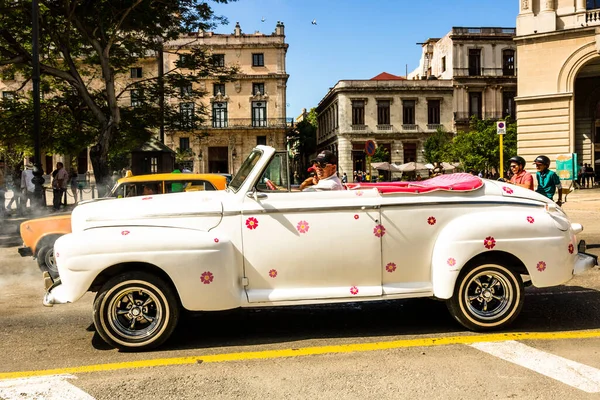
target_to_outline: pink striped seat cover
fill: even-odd
[[[439,190],[464,192],[476,190],[483,186],[483,182],[481,178],[467,173],[456,173],[454,174],[442,175],[422,181],[385,182],[375,183],[347,183],[346,185],[349,190],[353,190],[377,188],[381,194],[392,193],[425,193]]]

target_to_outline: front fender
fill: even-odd
[[[499,256],[507,253],[525,267],[534,287],[543,287],[559,285],[571,279],[576,254],[570,253],[571,233],[561,231],[544,208],[527,208],[519,209],[501,206],[491,211],[463,215],[450,222],[440,233],[437,239],[432,256],[432,282],[434,296],[443,299],[452,297],[457,279],[461,271],[469,261],[483,253],[494,251]]]
[[[90,287],[95,278],[103,271],[112,266],[126,264],[136,265],[151,264],[163,270],[172,280],[184,308],[191,310],[221,310],[239,307],[242,289],[240,285],[239,269],[235,264],[235,249],[230,240],[221,234],[217,238],[214,233],[187,229],[138,226],[97,228],[66,235],[57,240],[55,246],[55,255],[62,283],[61,296],[62,302],[72,302],[78,300]]]

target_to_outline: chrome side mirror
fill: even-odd
[[[266,193],[260,193],[255,190],[254,190],[250,192],[247,192],[246,196],[249,198],[253,198],[255,201],[259,201],[259,199],[264,199],[268,197]]]

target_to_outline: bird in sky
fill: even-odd
[[[261,22],[265,22],[265,18],[263,16],[261,19]]]
[[[316,19],[313,19],[312,22],[313,25],[317,25],[317,23]]]

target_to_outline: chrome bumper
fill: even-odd
[[[51,278],[48,272],[44,272],[43,275],[46,292],[43,298],[43,305],[47,307],[51,307],[55,304],[65,304],[69,302],[64,299],[64,287],[60,285],[62,284],[60,278],[55,281]]]

